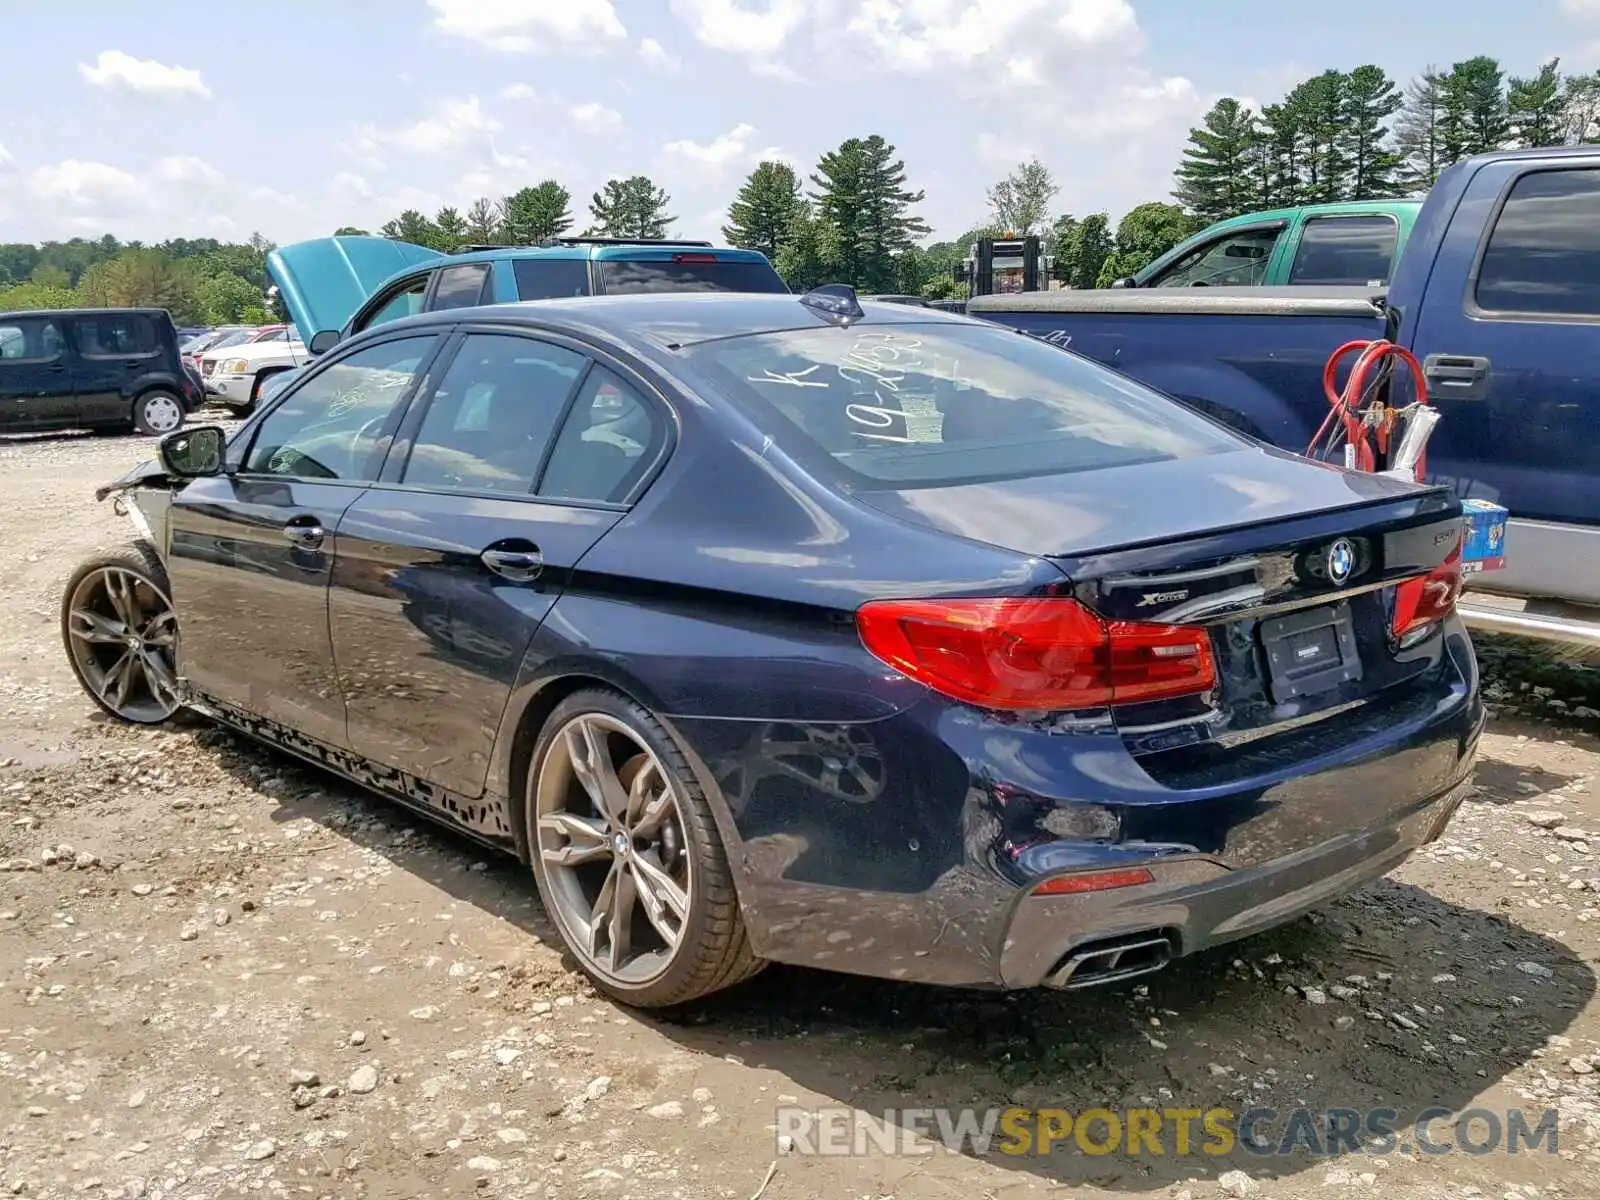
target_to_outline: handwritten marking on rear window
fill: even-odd
[[[861,333],[837,369],[841,377],[852,383],[866,383],[892,391],[898,391],[907,374],[924,368],[924,360],[918,352],[923,344],[920,338],[884,333]]]
[[[783,373],[767,369],[762,376],[747,377],[747,382],[786,385],[803,388],[827,388],[831,385],[825,380],[813,380],[805,378],[820,369],[820,363],[804,369]]]

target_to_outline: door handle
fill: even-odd
[[[66,364],[56,363],[47,368],[53,373],[62,373],[66,371]]]
[[[489,570],[513,582],[529,582],[537,578],[542,571],[544,562],[541,552],[536,547],[529,545],[521,548],[491,547],[481,553],[480,560]]]
[[[310,550],[319,549],[328,532],[314,516],[298,516],[286,523],[282,530],[284,537],[298,548]]]
[[[1465,400],[1481,399],[1487,395],[1492,362],[1486,357],[1453,355],[1434,353],[1424,358],[1423,373],[1433,399],[1451,398]]]

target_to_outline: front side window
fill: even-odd
[[[63,338],[59,327],[54,321],[44,318],[11,318],[0,319],[0,360],[47,360],[57,358],[63,349]]]
[[[1071,473],[1225,452],[1244,445],[1241,439],[1134,381],[1074,354],[1000,328],[950,324],[895,324],[785,331],[705,342],[688,350],[689,357],[785,451],[857,486],[917,487]]]
[[[1380,285],[1388,281],[1398,238],[1398,225],[1393,218],[1383,215],[1313,218],[1305,223],[1289,277],[1291,285]]]
[[[123,312],[80,317],[76,325],[79,353],[89,358],[128,357],[154,354],[158,347],[155,326],[150,317],[141,313]]]
[[[568,258],[539,257],[516,259],[513,265],[513,274],[519,299],[525,301],[531,300],[585,296],[590,294],[589,269],[587,260]]]
[[[429,278],[424,274],[408,282],[357,327],[357,331],[416,314],[421,312]]]
[[[485,281],[490,269],[488,263],[478,263],[441,270],[431,306],[434,311],[474,306],[480,303]]]
[[[375,480],[402,404],[422,362],[436,340],[430,335],[393,340],[369,347],[335,361],[292,390],[263,421],[244,464],[246,473],[354,481]]]
[[[669,433],[661,412],[641,397],[638,392],[609,370],[596,366],[590,371],[557,440],[538,492],[545,498],[611,503],[622,502],[653,464]]]
[[[1280,228],[1240,230],[1194,249],[1151,280],[1148,286],[1163,287],[1206,286],[1258,286],[1264,283],[1271,256],[1282,233]]]
[[[583,355],[552,344],[512,335],[473,334],[465,338],[429,403],[401,481],[419,487],[482,490],[529,495],[566,402],[588,361]]]
[[[1600,169],[1531,172],[1517,180],[1494,226],[1480,266],[1476,292],[1477,305],[1484,310],[1564,316],[1600,316]]]

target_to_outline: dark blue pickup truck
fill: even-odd
[[[1484,154],[1450,168],[1431,190],[1388,288],[1214,288],[1048,292],[974,298],[967,310],[1093,358],[1278,446],[1303,451],[1328,409],[1320,377],[1330,354],[1346,341],[1390,336],[1422,359],[1431,399],[1443,416],[1427,448],[1431,477],[1451,483],[1463,497],[1488,499],[1511,510],[1506,569],[1472,577],[1474,590],[1521,598],[1522,604],[1476,595],[1462,610],[1480,628],[1600,645],[1600,146]]]

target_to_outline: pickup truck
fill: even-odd
[[[1327,359],[1345,341],[1389,337],[1411,349],[1423,363],[1429,395],[1442,417],[1427,448],[1430,477],[1451,484],[1460,496],[1488,500],[1510,509],[1505,569],[1476,575],[1462,614],[1477,628],[1600,647],[1600,146],[1486,153],[1453,166],[1434,184],[1387,289],[1291,287],[1059,291],[973,298],[967,310],[1103,362],[1237,428],[1284,448],[1303,451],[1328,410],[1320,378]]]
[[[1399,199],[1321,204],[1250,213],[1220,221],[1189,237],[1136,273],[1113,282],[1118,288],[1162,288],[1215,286],[1317,286],[1386,284],[1423,206],[1423,201]]]

